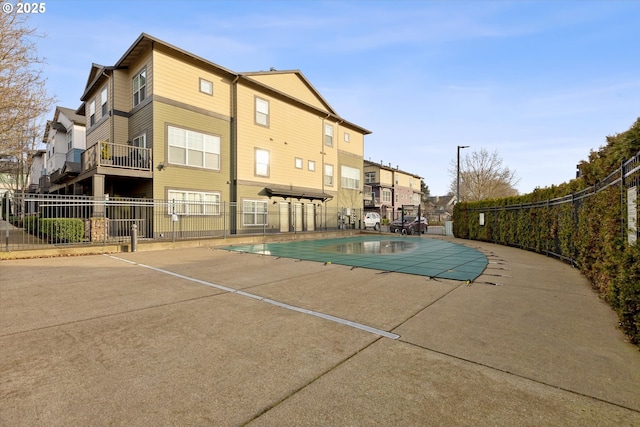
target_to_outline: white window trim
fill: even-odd
[[[298,169],[303,169],[303,159],[298,157],[296,157],[295,160],[295,168]]]
[[[364,175],[364,180],[365,184],[368,184],[376,182],[375,179],[376,173],[374,172],[365,172]]]
[[[270,153],[268,150],[257,148],[255,148],[254,155],[254,172],[255,176],[268,177],[270,176]],[[259,158],[259,154],[263,153],[266,155],[266,163],[262,162],[260,163],[258,162]],[[266,165],[266,173],[261,173],[262,169],[258,165]],[[259,159],[262,160],[264,159]]]
[[[106,86],[101,92],[101,116],[103,117],[107,115],[108,107],[107,108],[108,96],[108,90]]]
[[[213,96],[213,82],[203,78],[199,78],[199,90],[201,93]],[[203,90],[203,84],[205,85]]]
[[[360,189],[361,180],[360,173],[360,169],[351,167],[350,166],[342,165],[341,168],[341,188],[356,190]]]
[[[333,187],[334,185],[334,177],[335,173],[333,165],[329,164],[325,164],[324,167],[324,184],[327,186]],[[328,168],[330,168],[331,175],[327,173],[328,169]],[[331,178],[329,182],[327,182],[327,178]]]
[[[220,207],[221,196],[219,192],[212,192],[190,191],[176,190],[170,189],[168,192],[167,214],[170,215],[174,214],[188,216],[219,216],[221,212]]]
[[[146,133],[143,133],[139,135],[132,139],[132,145],[135,147],[146,148]],[[142,144],[139,144],[139,142],[136,146],[136,140],[141,140],[145,143]]]
[[[312,160],[308,160],[308,170],[310,171],[314,171],[315,173],[315,161]]]
[[[132,94],[133,107],[135,107],[141,103],[147,98],[146,87],[147,83],[146,72],[146,68],[144,68],[139,72],[137,73],[133,79],[132,86],[133,91]],[[141,76],[144,78],[144,84],[140,84]],[[136,91],[136,84],[138,85],[138,89]],[[136,98],[136,94],[138,94],[137,101]]]
[[[243,200],[242,216],[243,226],[263,226],[268,224],[268,200]],[[245,221],[249,215],[253,218],[251,222]],[[262,209],[259,209],[258,206],[262,206]]]
[[[329,124],[325,124],[324,127],[324,144],[328,146],[333,147],[333,142],[334,130],[333,126]]]
[[[92,100],[89,105],[89,125],[92,126],[95,124],[95,100]]]
[[[257,125],[266,127],[270,127],[270,102],[267,100],[256,96],[254,101],[255,111],[254,120]]]
[[[219,136],[201,132],[199,132],[169,125],[167,128],[167,147],[168,145],[167,155],[168,163],[193,168],[212,170],[220,170],[221,160],[221,139]],[[189,134],[199,135],[203,135],[203,145],[201,149],[194,147],[189,147]],[[202,153],[203,164],[199,165],[195,165],[189,164],[189,151],[197,151]],[[185,161],[183,163],[171,158],[171,147],[178,149],[185,149]],[[175,129],[184,132],[184,145],[180,145],[180,141],[171,141],[171,129]],[[207,166],[206,159],[206,154],[214,154],[217,158],[217,164],[213,166]],[[204,140],[206,137],[214,139],[208,142],[213,143],[215,150],[213,151],[207,151],[206,144]]]

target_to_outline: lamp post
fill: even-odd
[[[469,148],[469,146],[462,146],[458,145],[457,148],[457,196],[456,203],[460,202],[460,149]]]

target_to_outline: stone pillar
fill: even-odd
[[[93,191],[94,201],[93,214],[91,219],[90,236],[90,241],[104,241],[108,236],[108,219],[106,218],[105,193],[105,175],[97,174],[93,176]]]
[[[109,229],[109,222],[107,218],[94,216],[90,220],[90,239],[92,242],[99,241],[104,241],[108,237]]]

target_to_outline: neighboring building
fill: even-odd
[[[452,219],[453,207],[457,196],[451,193],[445,196],[435,196],[429,197],[426,203],[426,215],[430,223],[434,224],[437,223],[443,223]]]
[[[365,184],[371,186],[371,200],[364,202],[365,210],[374,210],[380,213],[382,217],[387,219],[392,220],[399,216],[403,206],[411,210],[410,206],[419,206],[421,202],[421,176],[403,171],[398,168],[392,168],[391,166],[364,160],[364,174]]]
[[[38,183],[42,192],[69,194],[83,194],[83,189],[74,187],[74,178],[80,173],[81,155],[86,148],[85,129],[85,118],[71,109],[58,106],[55,111],[53,119],[47,122],[44,134],[44,141],[46,145],[46,159],[44,176],[49,176]]]
[[[247,227],[267,227],[284,231],[314,229],[322,221],[337,221],[336,215],[326,216],[330,208],[346,207],[361,208],[363,203],[362,180],[364,137],[369,131],[342,118],[323,98],[299,70],[237,73],[143,33],[114,66],[92,65],[79,113],[86,117],[86,149],[83,153],[80,174],[72,181],[77,191],[98,197],[114,196],[161,199],[176,202],[168,210],[178,214],[220,215],[220,202],[237,202],[238,210],[236,229]],[[280,214],[266,219],[263,211],[270,204],[279,204]],[[204,203],[214,204],[204,211]]]
[[[42,193],[45,189],[41,189],[41,184],[46,183],[47,172],[46,165],[47,151],[43,149],[37,151],[33,154],[30,176],[29,192],[34,193]],[[42,181],[43,176],[46,180]]]

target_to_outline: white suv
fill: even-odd
[[[379,214],[375,212],[368,212],[365,214],[364,221],[364,227],[365,229],[369,227],[373,228],[375,230],[379,230],[380,228],[380,221],[381,219]]]

